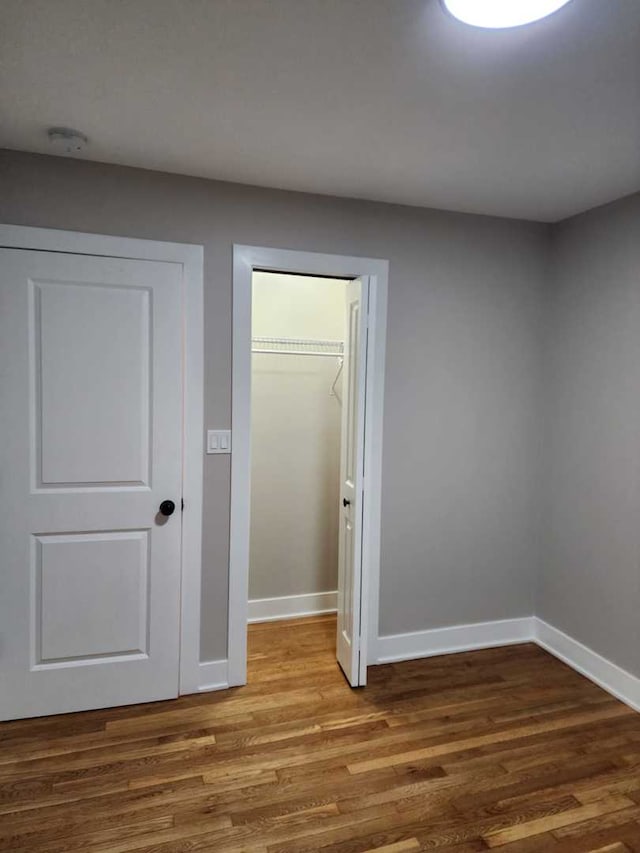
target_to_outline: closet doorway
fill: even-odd
[[[387,262],[247,247],[234,247],[233,438],[230,586],[229,611],[229,684],[246,684],[247,625],[336,612],[335,656],[350,685],[365,685],[367,663],[375,659],[379,568],[381,428]]]
[[[340,611],[337,657],[350,680],[355,668],[351,627],[354,589],[359,583],[353,571],[358,504],[356,493],[357,421],[360,410],[356,394],[367,363],[359,358],[360,314],[362,307],[362,288],[347,280],[255,271],[252,280],[251,513],[249,588],[249,624]],[[343,376],[346,336],[351,340],[347,380]]]

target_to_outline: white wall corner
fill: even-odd
[[[380,664],[473,650],[478,649],[529,642],[534,641],[534,616],[524,617],[440,628],[410,633],[384,636],[379,637],[376,644],[376,654],[375,663]]]
[[[321,592],[260,599],[249,600],[248,623],[275,621],[336,612],[337,606],[337,591]]]
[[[640,678],[633,675],[566,634],[539,618],[535,618],[534,631],[536,643],[540,646],[635,710],[640,712]]]
[[[200,662],[199,667],[199,679],[198,692],[207,692],[221,690],[225,689],[229,687],[228,678],[228,660],[221,660]]]

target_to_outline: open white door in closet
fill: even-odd
[[[366,387],[367,351],[368,277],[362,277],[347,283],[346,290],[344,350],[344,379],[341,434],[339,561],[337,614],[337,659],[351,686],[364,686],[366,669],[360,666],[361,642],[361,616],[363,497],[365,392]]]

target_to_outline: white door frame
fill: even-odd
[[[383,406],[388,270],[388,260],[355,257],[240,245],[234,245],[233,264],[232,440],[230,547],[228,630],[228,686],[246,684],[251,474],[251,332],[252,276],[254,270],[348,278],[369,277],[369,296],[364,469],[365,488],[363,512],[361,635],[361,682],[365,684],[367,663],[375,661],[376,643],[378,634]]]
[[[184,294],[183,336],[183,366],[184,386],[183,409],[183,498],[185,511],[181,514],[182,528],[181,559],[182,564],[181,587],[180,694],[193,693],[199,690],[202,538],[203,462],[203,246],[119,237],[43,228],[0,225],[0,248],[12,248],[176,263],[182,265]]]

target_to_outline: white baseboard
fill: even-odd
[[[220,690],[228,688],[228,660],[221,660],[200,662],[199,667],[199,681],[198,692],[206,692]]]
[[[380,637],[375,645],[376,653],[372,663],[381,664],[527,642],[534,642],[635,710],[640,712],[640,679],[541,619],[533,616],[464,625]],[[336,592],[257,600],[250,602],[250,621],[268,621],[335,611]],[[228,660],[217,660],[199,663],[199,692],[222,690],[228,687]]]
[[[376,646],[376,663],[380,664],[505,645],[515,644],[534,641],[534,617],[517,618],[441,628],[403,634],[391,635],[379,637]]]
[[[303,594],[271,598],[249,600],[248,623],[273,621],[336,612],[337,606],[337,591]]]
[[[540,646],[635,710],[640,711],[640,678],[633,675],[561,631],[536,617],[534,627],[535,633],[534,640]]]
[[[428,657],[485,648],[528,642],[534,642],[635,710],[640,711],[640,679],[539,618],[534,616],[448,627],[417,632],[379,637],[377,641],[374,662],[380,664]]]

